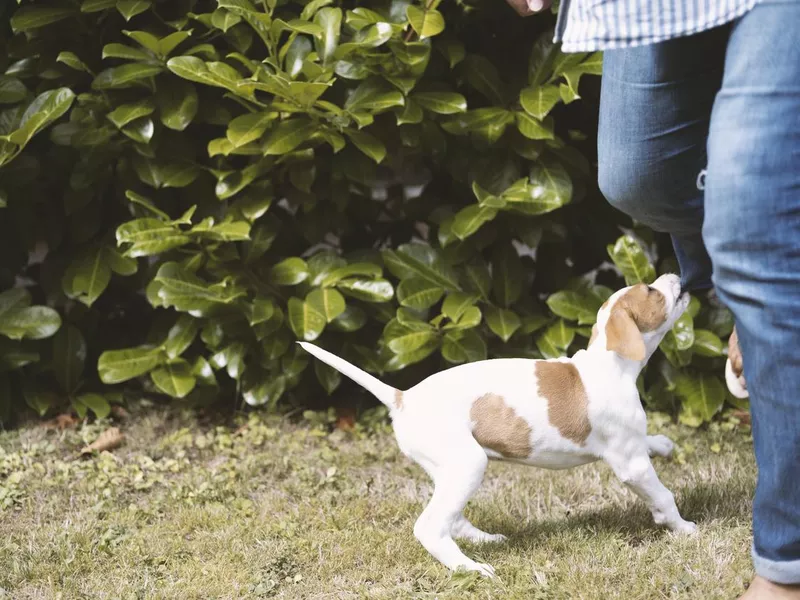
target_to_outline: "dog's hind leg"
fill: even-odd
[[[490,565],[479,563],[467,557],[458,547],[453,539],[453,529],[458,519],[462,518],[462,511],[470,498],[481,484],[488,460],[482,448],[471,437],[447,449],[446,455],[436,457],[435,468],[429,469],[434,479],[434,492],[429,503],[415,523],[414,534],[423,546],[438,560],[448,568],[454,570],[461,568],[471,571],[477,571],[485,576],[492,577],[495,571]]]

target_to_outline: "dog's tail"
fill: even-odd
[[[382,382],[375,377],[343,359],[313,344],[305,342],[298,342],[305,350],[320,360],[356,382],[374,395],[391,410],[400,409],[402,402],[402,392]]]

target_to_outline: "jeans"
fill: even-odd
[[[598,139],[600,189],[613,205],[648,227],[671,234],[685,288],[699,290],[714,285],[718,296],[734,312],[750,398],[758,479],[753,508],[753,557],[756,573],[776,583],[800,583],[800,41],[800,2],[762,0],[753,10],[731,24],[691,36],[649,46],[605,52]],[[704,191],[699,190],[698,175],[706,168]]]

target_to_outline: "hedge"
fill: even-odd
[[[276,410],[335,404],[356,395],[356,388],[302,352],[294,340],[314,340],[401,387],[454,364],[497,356],[555,357],[584,348],[598,307],[615,287],[675,268],[668,243],[610,209],[597,192],[593,157],[595,102],[577,102],[580,93],[596,94],[601,55],[563,54],[552,43],[553,14],[521,19],[498,0],[414,3],[404,0],[386,2],[254,0],[21,0],[3,3],[0,93],[0,378],[0,422],[8,424],[28,407],[40,415],[67,409],[102,417],[128,393],[166,396],[195,405],[261,406]],[[731,314],[711,300],[696,298],[640,381],[644,402],[695,426],[711,419],[730,399],[721,380],[725,338],[731,331]]]

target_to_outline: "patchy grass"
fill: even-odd
[[[148,410],[121,423],[128,443],[116,451],[80,460],[78,450],[101,432],[103,423],[61,432],[36,427],[0,434],[0,598],[138,598],[423,598],[572,599],[735,598],[750,578],[750,504],[756,474],[748,432],[728,423],[703,433],[661,422],[650,427],[671,436],[681,447],[676,460],[656,462],[657,472],[675,494],[684,517],[698,521],[699,535],[679,538],[655,527],[645,507],[621,486],[605,465],[591,465],[559,473],[491,462],[484,484],[467,509],[467,516],[482,529],[506,534],[511,539],[501,546],[460,543],[468,555],[496,566],[498,579],[486,581],[472,574],[450,574],[421,548],[412,535],[413,524],[432,488],[423,471],[400,454],[387,427],[329,434],[324,426],[294,426],[275,418],[251,416],[238,428],[202,426],[191,414]]]

